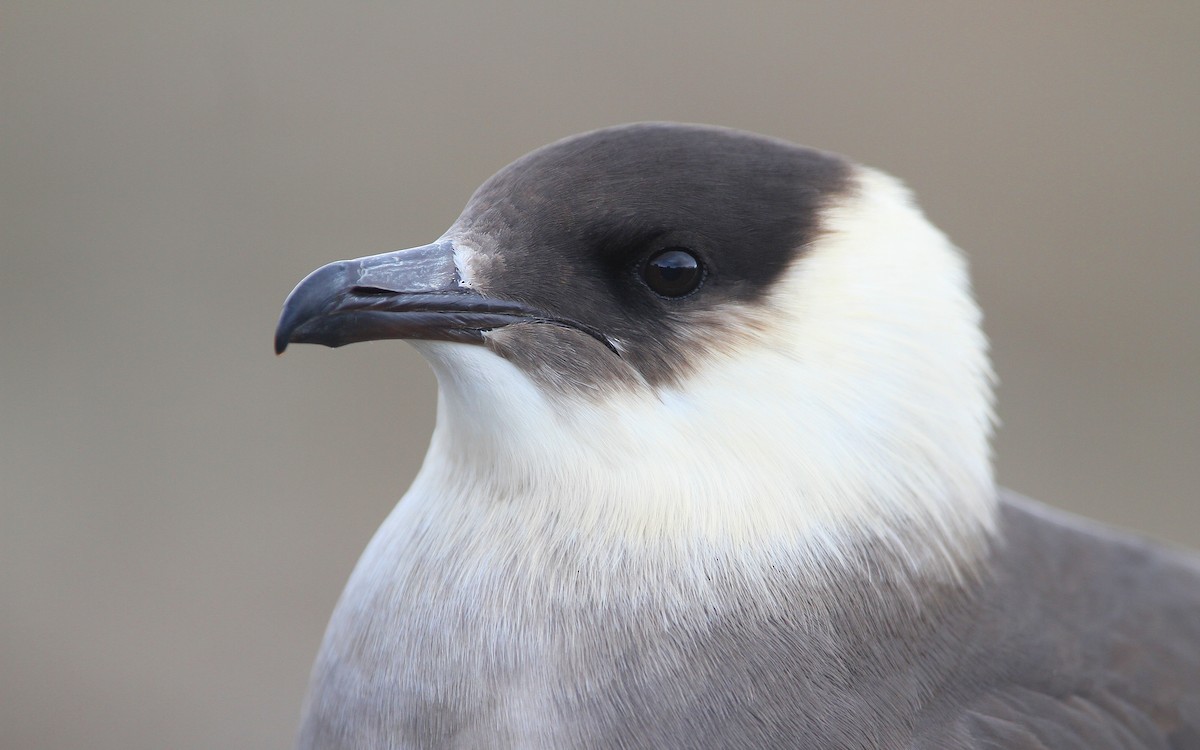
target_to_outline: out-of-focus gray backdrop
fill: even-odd
[[[304,274],[326,261],[424,243],[440,235],[477,184],[514,157],[563,135],[624,121],[668,119],[738,126],[845,153],[906,178],[933,219],[969,252],[1001,382],[998,470],[1003,483],[1066,508],[1193,547],[1200,545],[1200,68],[1198,3],[1101,3],[534,3],[328,4],[4,2],[0,14],[0,748],[285,748],[290,742],[310,665],[330,609],[361,548],[417,470],[433,419],[434,379],[414,352],[399,341],[271,354],[271,334],[283,297]]]

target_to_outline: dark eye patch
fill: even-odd
[[[820,209],[854,186],[850,165],[836,156],[749,134],[704,127],[650,124],[603,130],[561,142],[532,153],[501,171],[477,190],[455,227],[459,233],[477,234],[479,247],[494,248],[495,264],[476,270],[475,282],[496,296],[518,300],[558,317],[579,321],[621,343],[621,362],[651,384],[675,381],[698,362],[703,352],[690,347],[701,326],[712,327],[713,317],[696,317],[730,303],[746,306],[758,303],[819,233]],[[580,359],[572,377],[592,385],[600,380],[602,368],[574,348]],[[525,340],[539,359],[559,356],[538,347],[550,345],[550,339]],[[512,344],[525,329],[513,329],[506,335]]]

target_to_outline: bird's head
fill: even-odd
[[[991,371],[964,260],[942,234],[927,222],[898,181],[838,156],[747,133],[701,126],[641,124],[601,130],[560,141],[517,160],[480,186],[453,227],[431,245],[326,265],[305,278],[287,298],[277,332],[276,350],[295,342],[336,346],[373,339],[410,339],[435,367],[442,392],[431,460],[500,487],[554,486],[545,492],[586,506],[588,494],[605,496],[643,527],[692,520],[710,534],[732,529],[760,535],[777,528],[927,517],[950,532],[989,524],[993,490],[988,447],[992,416]]]

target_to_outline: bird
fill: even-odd
[[[996,485],[991,461],[995,380],[964,254],[926,218],[901,181],[842,156],[761,135],[713,126],[655,122],[609,127],[560,140],[520,158],[483,183],[450,228],[430,245],[326,264],[303,279],[285,300],[274,346],[407,339],[430,364],[438,380],[436,424],[417,477],[365,549],[334,611],[315,662],[297,740],[299,748],[1077,748],[1200,748],[1200,560],[1191,554],[1054,509]]]

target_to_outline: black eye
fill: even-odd
[[[651,290],[664,297],[675,298],[684,296],[696,290],[704,279],[704,270],[698,259],[685,248],[672,247],[662,250],[650,258],[642,272],[644,280]]]

